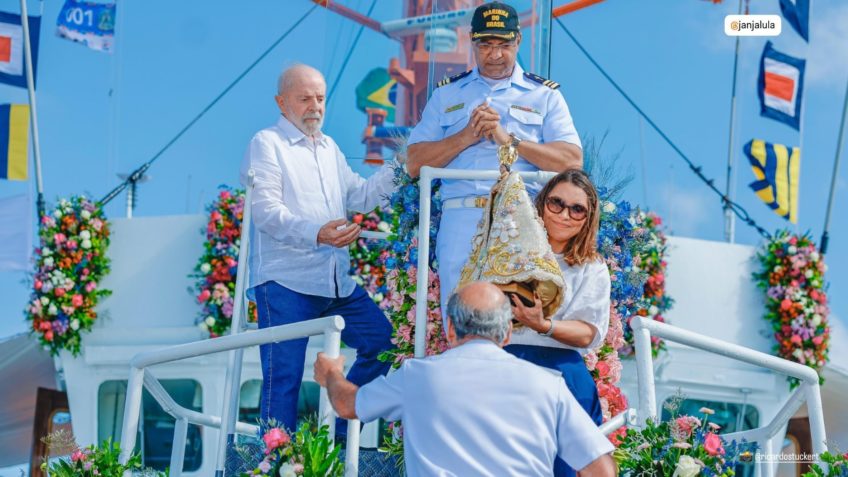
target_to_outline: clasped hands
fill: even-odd
[[[510,136],[500,124],[500,115],[488,103],[484,102],[473,110],[466,126],[462,132],[466,135],[471,145],[475,144],[482,139],[486,139],[492,141],[498,145],[503,145],[508,144],[511,140]]]

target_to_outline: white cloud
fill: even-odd
[[[841,2],[812,2],[811,11],[811,40],[807,57],[807,66],[806,79],[809,83],[837,87],[840,92],[844,91],[846,78],[848,74],[848,4]]]
[[[667,183],[662,188],[660,193],[665,205],[665,222],[672,234],[676,236],[698,236],[699,228],[706,222],[709,215],[710,204],[703,193],[680,188],[673,183]]]

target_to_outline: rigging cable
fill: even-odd
[[[767,239],[771,239],[771,234],[753,220],[749,214],[742,206],[730,199],[715,186],[714,179],[707,178],[703,172],[703,168],[694,164],[682,151],[654,122],[611,77],[588,52],[558,17],[557,22],[564,31],[587,58],[624,98],[648,123],[663,139],[687,164],[692,171],[713,191],[718,194],[723,205],[731,210],[742,221],[753,228],[762,236]]]
[[[99,204],[103,206],[113,199],[130,184],[139,180],[151,165],[200,119],[216,104],[259,63],[317,8],[319,4],[315,4],[298,20],[272,44],[250,65],[234,80],[213,100],[199,113],[190,121],[164,146],[149,160],[143,164],[133,172],[119,185],[100,200]]]
[[[328,103],[332,100],[334,92],[343,74],[355,48],[364,30],[364,24],[359,29],[355,38],[343,61],[339,71],[327,95]],[[373,0],[367,14],[369,18],[374,9],[377,0]]]

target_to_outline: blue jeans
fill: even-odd
[[[577,351],[569,349],[516,344],[505,346],[504,350],[520,358],[540,366],[552,369],[561,372],[566,385],[569,390],[596,425],[602,424],[603,416],[596,385],[584,362],[583,358]],[[554,477],[572,477],[577,473],[561,459],[557,456],[554,467]]]
[[[392,327],[383,313],[359,285],[349,297],[332,298],[302,294],[291,290],[275,282],[265,282],[255,288],[259,329],[294,323],[326,316],[339,315],[345,319],[345,327],[341,334],[342,341],[357,350],[357,357],[347,376],[348,380],[359,386],[366,384],[389,370],[391,364],[379,361],[377,357],[380,353],[393,347],[391,341]],[[304,338],[259,346],[263,380],[260,408],[261,418],[264,422],[272,418],[289,430],[295,430],[297,423],[297,405],[304,369],[305,355],[308,339]],[[346,435],[346,421],[340,421],[335,428],[338,435]]]

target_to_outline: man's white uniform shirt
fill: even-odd
[[[298,293],[327,297],[347,297],[354,291],[355,284],[349,275],[350,259],[347,247],[339,248],[317,242],[318,231],[326,222],[347,217],[347,211],[367,212],[372,210],[393,192],[393,172],[388,163],[366,180],[351,170],[338,146],[329,136],[319,133],[315,140],[307,136],[282,115],[276,125],[259,131],[250,141],[241,167],[241,182],[246,186],[248,170],[252,169],[255,174],[252,209],[250,268],[251,288],[271,280]]]
[[[357,415],[364,423],[379,418],[403,421],[406,472],[410,477],[423,476],[551,476],[556,454],[574,469],[581,469],[600,456],[612,451],[613,447],[567,389],[560,375],[512,356],[489,340],[473,340],[433,357],[406,360],[398,370],[361,387],[357,392],[355,406]]]

